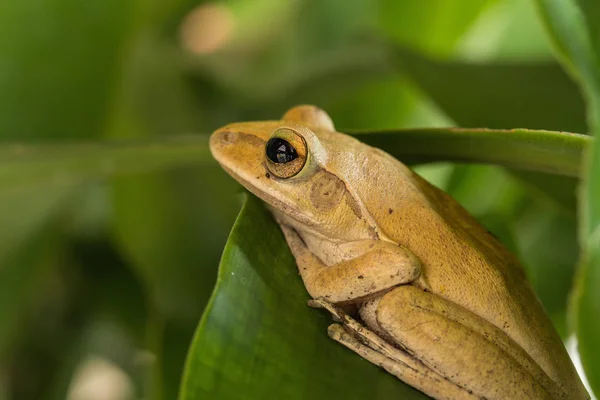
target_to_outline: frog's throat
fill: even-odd
[[[226,166],[222,165],[223,168],[237,181],[249,191],[269,205],[272,211],[274,209],[292,219],[300,223],[310,227],[313,227],[317,225],[316,221],[308,216],[298,212],[284,202],[262,190],[260,190],[247,179]]]

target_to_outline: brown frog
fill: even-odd
[[[280,121],[233,123],[214,132],[210,140],[212,154],[229,174],[268,205],[286,237],[313,305],[328,309],[338,322],[329,326],[329,336],[368,360],[436,399],[589,399],[562,342],[529,284],[517,259],[454,200],[387,153],[336,131],[329,115],[315,106],[299,106],[289,110]],[[357,310],[355,319],[345,312],[350,306]]]

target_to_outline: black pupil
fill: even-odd
[[[283,139],[279,138],[272,138],[267,142],[266,149],[266,154],[270,160],[276,163],[286,163],[292,161],[298,157],[296,150],[290,143]]]

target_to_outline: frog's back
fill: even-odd
[[[357,197],[361,199],[382,235],[408,248],[419,258],[423,266],[423,275],[434,293],[464,307],[487,320],[505,332],[529,354],[556,383],[575,398],[588,398],[561,340],[527,280],[523,269],[516,258],[495,238],[447,194],[433,186],[395,159],[382,151],[363,144],[363,151],[356,152],[356,159],[351,160],[358,168],[355,176],[349,177],[350,182],[354,179],[365,179],[370,183],[369,188],[378,188],[377,192],[356,184]],[[368,162],[360,162],[362,157],[369,158]]]

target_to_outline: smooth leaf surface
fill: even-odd
[[[575,321],[581,359],[589,381],[595,393],[600,395],[600,347],[598,343],[600,336],[600,321],[598,317],[600,313],[600,189],[600,143],[597,139],[592,150],[588,154],[590,159],[586,183],[583,187],[584,209],[579,215],[587,219],[587,224],[580,220],[580,225],[587,226],[590,231],[587,236],[581,230],[583,252],[578,280],[575,293]],[[600,128],[596,133],[596,138],[600,138]]]
[[[580,237],[583,253],[574,300],[575,325],[581,358],[588,379],[595,393],[600,393],[600,347],[597,342],[600,335],[600,322],[597,317],[600,313],[600,262],[600,145],[597,141],[588,153],[586,181],[583,187],[580,217]],[[591,131],[596,137],[600,137],[600,2],[587,0],[566,0],[562,1],[538,0],[538,4],[555,41],[567,64],[578,78],[588,100],[588,121]]]
[[[600,313],[600,296],[598,288],[600,284],[600,240],[597,234],[588,240],[587,248],[583,252],[574,299],[575,303],[575,326],[578,342],[578,348],[587,378],[595,394],[600,392],[600,351],[597,340],[600,336],[600,323],[597,318]]]
[[[587,0],[567,0],[559,2],[550,0],[538,0],[538,5],[547,23],[558,48],[562,53],[567,63],[579,80],[588,102],[588,122],[592,133],[596,136],[600,136],[600,3]],[[600,223],[600,196],[600,186],[594,178],[598,177],[593,171],[600,170],[600,157],[596,155],[589,158],[589,179],[584,195],[582,226],[584,237],[589,237]]]
[[[438,55],[449,55],[466,31],[482,12],[498,0],[432,0],[425,2],[411,1],[379,0],[380,6],[380,19],[383,30],[392,38],[399,43],[430,53]],[[402,16],[402,23],[398,23],[398,16]],[[415,32],[420,32],[416,36]]]
[[[306,303],[309,297],[305,290],[293,258],[277,225],[259,200],[250,195],[235,224],[222,257],[216,289],[197,331],[189,353],[179,400],[215,398],[222,400],[271,398],[292,399],[331,399],[334,392],[336,398],[353,399],[387,399],[395,397],[407,399],[423,399],[427,397],[328,338],[326,330],[332,319],[326,312],[309,308]]]
[[[437,161],[448,161],[490,163],[515,168],[568,176],[580,176],[582,152],[592,144],[592,139],[584,135],[569,133],[520,129],[504,130],[446,128],[447,129],[414,129],[373,132],[353,132],[352,134],[369,145],[382,148],[403,162],[410,164]]]

